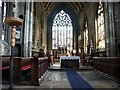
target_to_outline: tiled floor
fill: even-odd
[[[71,88],[71,86],[68,80],[66,73],[63,71],[48,71],[48,72],[45,78],[44,79],[44,80],[40,85],[41,88]]]
[[[40,84],[40,86],[32,86],[16,85],[14,86],[14,90],[27,90],[25,89],[32,90],[52,90],[56,89],[65,90],[67,89],[72,90],[71,86],[66,73],[65,70],[61,70],[59,62],[56,62],[47,72],[43,80]],[[90,67],[80,67],[83,69],[77,70],[77,73],[85,80],[96,90],[100,89],[107,88],[111,90],[120,90],[120,85],[116,82],[111,80],[96,72],[91,69],[89,70]],[[7,85],[3,85],[3,87],[7,89],[8,87]],[[85,69],[86,68],[88,69]]]
[[[111,80],[103,76],[96,72],[92,71],[80,71],[82,72],[78,72],[80,76],[82,76],[84,79],[85,80],[94,88],[109,88],[113,89],[116,88],[120,88],[120,85],[114,81]]]

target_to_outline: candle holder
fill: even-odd
[[[11,39],[10,43],[11,49],[11,55],[9,63],[10,67],[9,74],[9,90],[12,90],[13,88],[13,57],[14,53],[13,52],[15,44],[15,40],[16,30],[16,26],[18,26],[22,24],[23,22],[23,20],[19,18],[11,17],[6,17],[5,19],[5,23],[9,25],[11,28]]]

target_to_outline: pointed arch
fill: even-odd
[[[78,39],[78,30],[80,30],[79,19],[78,15],[70,4],[61,2],[62,3],[56,3],[50,12],[47,19],[47,37],[48,35],[47,40],[47,46],[48,44],[47,48],[50,49],[52,49],[52,28],[53,20],[56,14],[60,12],[62,10],[64,10],[69,16],[72,21],[73,29],[73,50],[76,46],[76,50],[78,50],[78,41],[77,43]]]
[[[59,49],[57,48],[62,47],[68,50],[72,50],[73,48],[73,31],[72,20],[71,20],[69,15],[63,10],[60,11],[60,12],[56,14],[55,18],[53,19],[52,32],[52,49]]]

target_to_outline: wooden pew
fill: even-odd
[[[21,82],[22,80],[23,72],[26,70],[31,69],[31,61],[32,57],[14,57],[13,60],[14,66],[13,67],[14,73],[13,74],[14,78],[14,82],[17,83]],[[17,73],[16,74],[16,72],[17,72]]]
[[[9,64],[10,56],[8,55],[4,56],[6,55],[2,55],[1,57],[2,65],[2,70],[7,69],[9,69]]]
[[[14,70],[13,74],[13,78],[14,84],[19,84],[23,81],[25,81],[21,78],[23,78],[22,75],[23,77],[23,72],[29,69],[30,69],[30,75],[29,84],[32,85],[39,85],[39,79],[43,76],[47,69],[48,69],[49,65],[48,57],[39,58],[35,57],[14,57],[13,60],[13,64],[14,62],[13,67],[13,72]],[[3,64],[2,69],[3,70],[7,70],[8,79],[9,81],[9,61],[10,57],[2,57],[2,59],[1,59]]]
[[[27,57],[29,58],[19,57],[14,57],[13,60],[13,79],[14,83],[20,83],[22,79],[22,77],[23,75],[22,76],[23,72],[24,71],[31,68],[31,58]],[[3,73],[1,74],[3,74],[3,78],[4,78],[9,81],[9,68],[10,68],[9,64],[10,56],[1,56],[2,63],[2,67],[1,68]]]
[[[48,57],[42,57],[40,58],[34,57],[31,62],[31,85],[37,85],[35,86],[39,85],[39,80],[43,75],[45,73],[49,66],[49,61]]]
[[[119,80],[120,80],[120,57],[93,57],[93,65],[94,69],[95,69],[99,71],[109,75],[113,77],[114,79]]]
[[[22,79],[23,74],[22,76],[23,72],[24,71],[31,68],[31,61],[32,57],[26,57],[28,58],[24,57],[14,57],[13,60],[13,79],[14,83],[20,83]],[[1,57],[2,63],[2,71],[4,75],[4,71],[6,75],[7,73],[7,77],[4,78],[7,78],[9,81],[9,67],[10,69],[9,64],[10,56],[3,56]]]
[[[1,57],[0,55],[1,64],[2,62],[0,69],[2,72],[2,79],[4,77],[6,81],[7,80],[9,79],[9,67],[10,69],[9,64],[10,55],[2,55]],[[4,75],[4,74],[5,74],[6,75]]]

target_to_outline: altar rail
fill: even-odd
[[[94,61],[93,65],[94,69],[95,69],[102,72],[114,77],[115,79],[119,79],[120,81],[120,57],[93,57],[93,63]]]
[[[23,72],[29,69],[30,71],[30,83],[28,84],[33,85],[39,85],[39,80],[43,75],[47,69],[49,65],[48,60],[48,58],[47,57],[39,58],[33,57],[35,58],[31,57],[14,57],[13,60],[13,64],[14,62],[13,67],[13,78],[14,84],[19,84],[23,81],[22,76],[25,76],[22,74],[24,74]],[[9,79],[9,67],[10,69],[9,64],[10,57],[9,56],[5,57],[6,56],[2,57],[1,56],[2,64],[2,68],[1,66],[2,71],[8,70],[7,71],[7,79]]]

